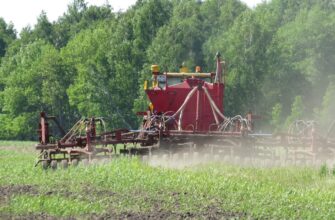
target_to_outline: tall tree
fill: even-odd
[[[272,43],[268,48],[268,54],[270,65],[269,72],[264,84],[264,91],[268,94],[269,100],[280,94],[280,100],[284,105],[285,112],[287,113],[292,102],[295,95],[303,94],[306,98],[306,104],[309,108],[309,115],[311,115],[313,107],[321,105],[321,101],[327,87],[330,78],[333,74],[334,65],[333,61],[335,52],[335,33],[333,27],[335,24],[335,14],[327,12],[322,9],[317,5],[308,10],[301,10],[294,20],[280,27],[277,32]]]
[[[36,36],[35,38],[39,39],[43,39],[48,42],[51,43],[53,43],[54,35],[53,31],[53,27],[51,23],[49,21],[47,17],[47,15],[43,10],[42,12],[38,18],[37,21],[37,23],[34,28],[34,33]]]
[[[58,51],[53,48],[53,46],[48,44],[43,41],[37,41],[23,47],[15,56],[8,56],[4,57],[0,70],[1,81],[4,86],[0,92],[1,104],[1,116],[5,123],[1,124],[1,129],[5,131],[2,135],[6,135],[2,138],[17,138],[22,139],[35,137],[35,127],[38,115],[40,111],[45,111],[58,116],[67,115],[71,115],[66,94],[66,89],[70,80],[66,76],[67,67],[63,65],[62,61],[59,56]]]
[[[75,0],[69,4],[67,12],[65,12],[63,16],[60,17],[54,26],[54,35],[55,33],[54,41],[54,45],[58,48],[64,47],[70,39],[83,30],[89,28],[94,25],[98,22],[104,20],[113,19],[113,14],[111,13],[111,9],[110,5],[104,5],[99,7],[97,6],[87,6],[87,3],[83,0]]]
[[[16,39],[16,32],[12,24],[7,24],[4,19],[0,17],[0,58],[4,56],[6,52],[6,50],[10,43]]]
[[[177,69],[183,61],[190,67],[194,67],[203,64],[202,49],[202,43],[205,36],[201,29],[202,21],[203,19],[200,13],[200,5],[194,1],[183,1],[175,3],[172,18],[168,25],[166,25],[159,29],[157,36],[148,50],[148,61],[151,63],[156,63],[161,65],[164,70],[170,70],[172,71]]]

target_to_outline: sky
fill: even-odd
[[[72,0],[0,0],[0,17],[4,18],[6,23],[13,22],[15,29],[19,32],[24,27],[30,25],[32,28],[36,23],[37,17],[41,14],[42,10],[46,12],[49,20],[54,22],[60,16],[67,10],[67,6]],[[103,5],[108,1],[114,10],[115,11],[122,11],[126,10],[129,6],[134,4],[137,0],[85,0],[90,5]],[[262,2],[264,0],[241,0],[251,7],[254,7],[258,3]]]

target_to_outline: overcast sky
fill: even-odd
[[[54,22],[60,16],[67,10],[67,6],[72,0],[0,0],[0,17],[4,18],[7,23],[12,22],[18,32],[24,27],[28,25],[33,26],[36,22],[37,18],[40,14],[43,9],[46,12],[49,20]],[[112,6],[115,11],[124,10],[130,5],[134,4],[137,0],[108,0],[109,4]],[[107,0],[85,0],[91,5],[103,5]],[[264,0],[241,0],[246,3],[251,7],[253,7],[258,3],[262,2]]]

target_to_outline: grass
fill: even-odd
[[[18,148],[23,147],[31,147],[35,145],[36,143],[37,142],[29,141],[6,141],[0,140],[0,147],[20,147]]]
[[[66,170],[48,171],[33,167],[36,154],[32,152],[20,151],[20,142],[14,144],[18,150],[0,148],[0,192],[5,194],[4,199],[0,199],[0,213],[9,216],[26,216],[44,213],[49,216],[61,217],[72,216],[89,218],[94,215],[107,215],[111,213],[115,216],[122,216],[126,213],[138,214],[139,218],[151,213],[169,213],[164,217],[177,218],[191,217],[196,218],[223,217],[248,218],[295,219],[335,219],[335,180],[328,168],[323,166],[319,169],[290,167],[266,169],[254,168],[245,168],[215,164],[201,166],[180,170],[150,167],[140,162],[136,159],[117,159],[105,165],[94,165],[87,167],[70,168]]]

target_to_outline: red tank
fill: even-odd
[[[223,118],[217,114],[215,108],[217,109],[223,114],[224,83],[222,81],[222,70],[220,60],[218,56],[217,65],[217,73],[198,73],[200,72],[190,73],[185,72],[177,73],[165,73],[161,74],[157,72],[153,71],[154,81],[154,87],[145,91],[152,104],[152,111],[156,114],[174,115],[175,119],[175,124],[169,129],[176,130],[190,130],[205,133],[216,128],[215,126],[223,121]]]

